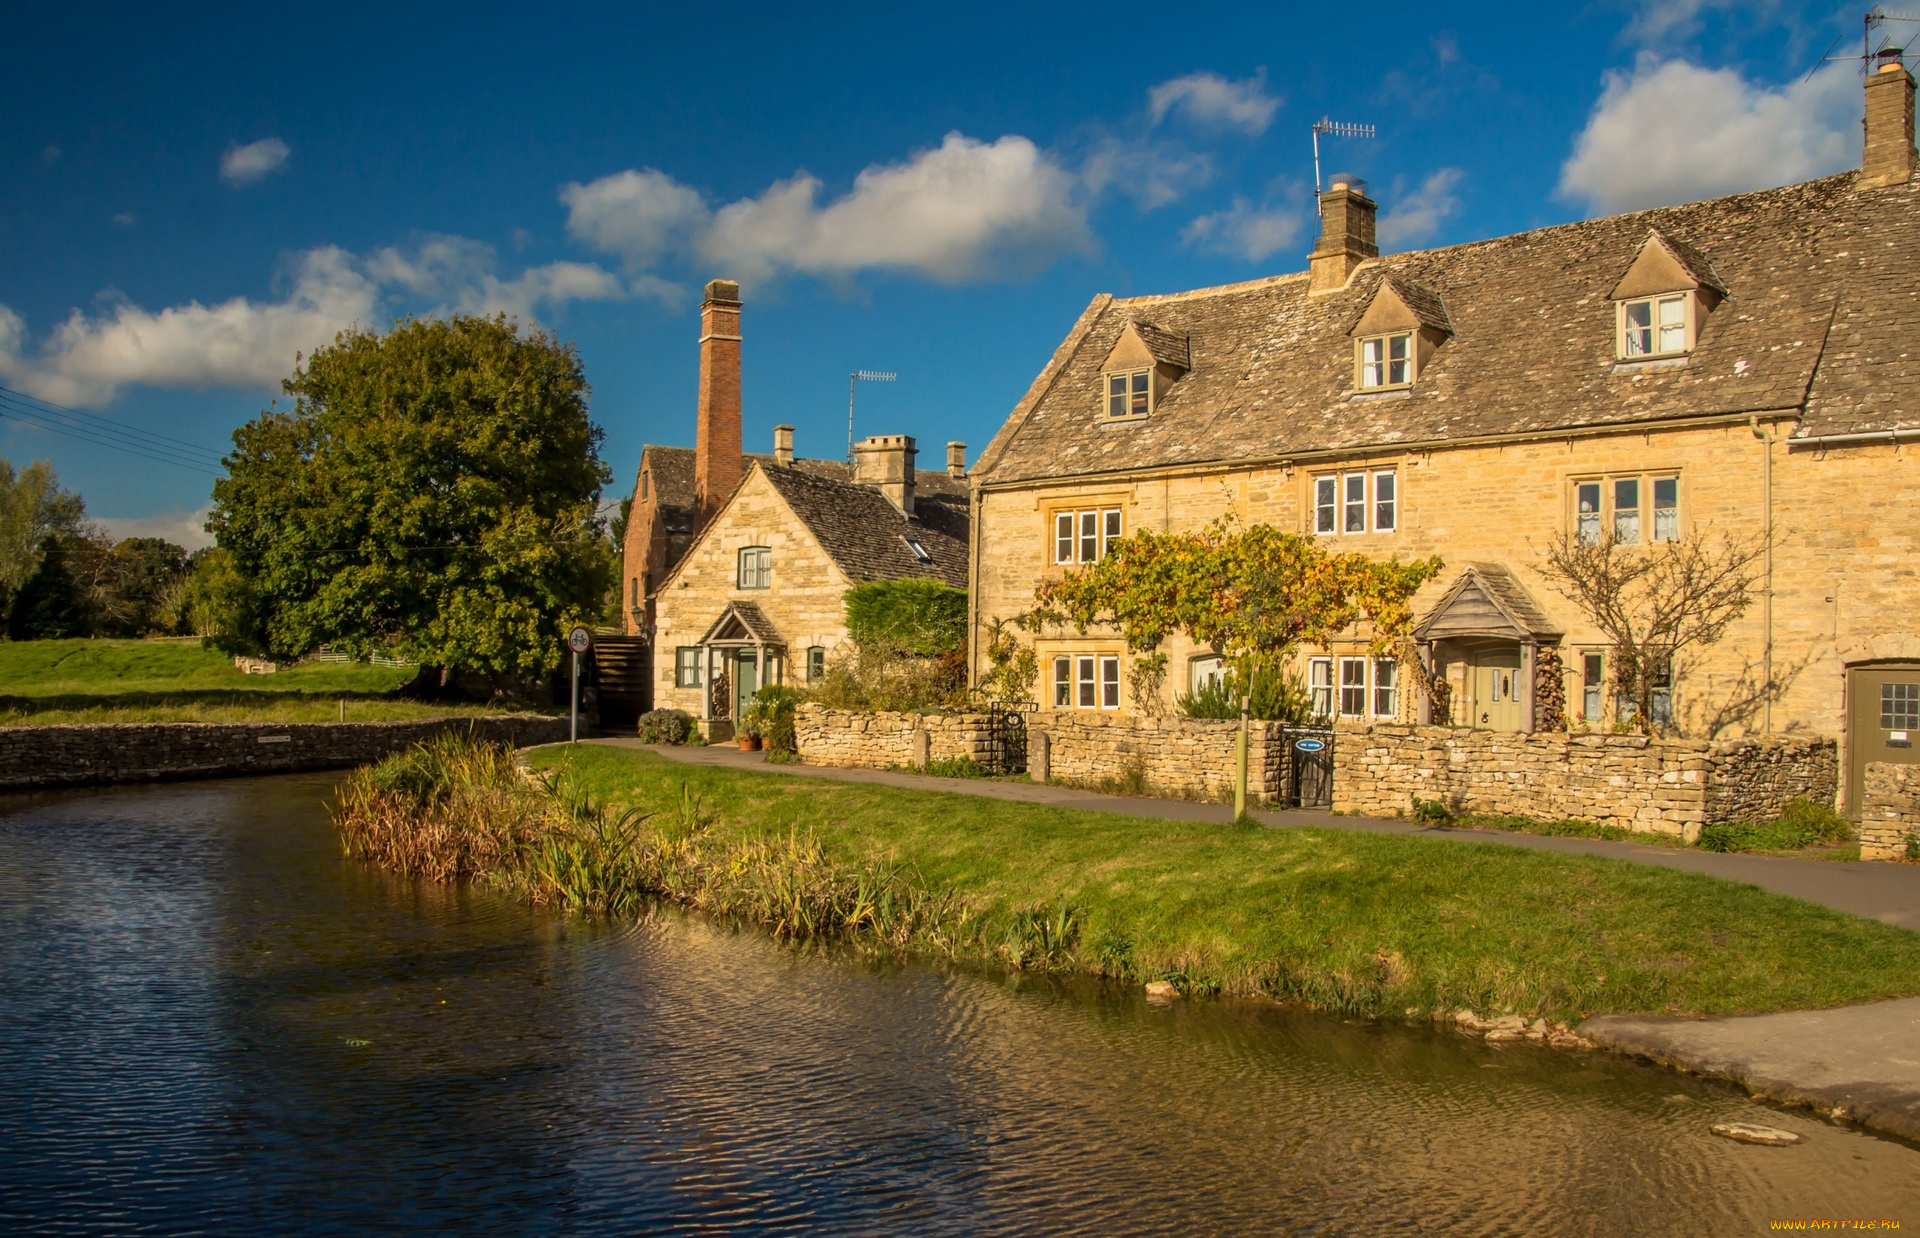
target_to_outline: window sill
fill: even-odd
[[[1610,371],[1615,374],[1633,374],[1646,372],[1689,368],[1691,363],[1691,353],[1655,355],[1617,360]]]
[[[1371,389],[1353,392],[1348,398],[1349,402],[1367,402],[1371,401],[1408,398],[1413,394],[1411,384],[1402,387]]]
[[[1151,412],[1142,414],[1132,414],[1124,416],[1107,416],[1101,419],[1101,424],[1111,425],[1143,423],[1150,420],[1152,416]]]

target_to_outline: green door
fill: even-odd
[[[1473,692],[1471,725],[1479,728],[1506,731],[1521,730],[1521,692],[1520,657],[1517,649],[1511,652],[1487,652],[1476,655],[1471,665]]]
[[[757,658],[753,650],[745,650],[736,655],[733,669],[734,703],[733,718],[737,722],[750,705],[759,685],[757,681]]]
[[[1863,805],[1864,771],[1868,762],[1920,763],[1920,664],[1855,667],[1848,672],[1848,761],[1847,804],[1849,816],[1859,819]]]

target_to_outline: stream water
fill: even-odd
[[[341,858],[323,807],[331,776],[287,777],[0,798],[0,1231],[334,1233],[428,1229],[539,1234],[805,1230],[845,1232],[1648,1234],[1755,1233],[1777,1218],[1879,1217],[1920,1225],[1920,1152],[1632,1062],[1226,1002],[1149,1005],[1134,991],[862,963],[662,910],[636,926],[564,920],[469,890],[404,881]],[[1708,1134],[1715,1120],[1765,1121],[1806,1136],[1784,1150],[1733,1144]]]

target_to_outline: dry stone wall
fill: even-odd
[[[801,704],[795,714],[796,751],[804,764],[869,768],[914,767],[928,760],[948,760],[967,757],[984,766],[990,758],[993,743],[989,715],[982,713],[927,714],[877,711],[873,712],[829,709],[815,704]],[[924,734],[924,749],[916,749],[916,734]]]
[[[1235,785],[1237,721],[1172,717],[1140,717],[1072,711],[1052,711],[1029,718],[1029,769],[1041,767],[1034,754],[1037,743],[1044,742],[1047,754],[1046,771],[1050,780],[1094,787],[1139,779],[1154,793],[1208,799],[1230,799]],[[1257,803],[1279,803],[1285,791],[1287,738],[1276,723],[1250,723],[1248,784],[1250,798]]]
[[[1862,860],[1899,860],[1908,858],[1909,840],[1920,840],[1920,766],[1870,761],[1864,770],[1864,801],[1860,828]]]
[[[1414,799],[1441,801],[1456,810],[1518,815],[1541,819],[1575,819],[1642,831],[1682,835],[1691,842],[1705,823],[1770,820],[1797,796],[1831,807],[1837,779],[1836,748],[1830,739],[1789,737],[1709,742],[1622,735],[1532,734],[1419,726],[1380,725],[1339,728],[1334,755],[1334,809],[1375,816],[1407,813]]]
[[[471,727],[483,739],[520,746],[567,740],[570,721],[531,714],[413,721],[298,724],[171,723],[0,727],[0,790],[276,773],[342,767],[378,760],[444,730]]]

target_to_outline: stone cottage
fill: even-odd
[[[1672,663],[1654,706],[1693,737],[1794,732],[1841,737],[1844,804],[1857,807],[1868,761],[1912,762],[1920,727],[1920,531],[1906,516],[1920,501],[1920,192],[1914,181],[1914,80],[1893,55],[1867,77],[1864,167],[1790,187],[1558,226],[1445,248],[1381,256],[1366,184],[1337,176],[1319,200],[1321,231],[1305,270],[1223,287],[1127,298],[1095,296],[974,467],[971,627],[976,676],[989,622],[1030,609],[1036,586],[1138,529],[1195,529],[1227,512],[1377,556],[1442,556],[1448,567],[1416,600],[1418,650],[1426,671],[1447,685],[1445,717],[1398,663],[1368,656],[1363,634],[1302,655],[1299,669],[1323,712],[1349,721],[1443,721],[1495,730],[1607,729],[1619,719],[1603,637],[1539,572],[1545,544],[1562,534],[1647,547],[1689,536],[1760,539],[1766,545],[1754,604],[1720,641]],[[1037,695],[1044,710],[1134,712],[1117,632],[1040,638]],[[1216,652],[1174,641],[1160,708],[1220,668]]]
[[[948,443],[946,471],[918,469],[915,439],[904,435],[873,436],[856,445],[853,462],[796,457],[792,426],[776,426],[771,455],[742,453],[741,302],[737,283],[710,281],[701,310],[700,371],[695,448],[646,445],[637,473],[623,559],[626,633],[641,643],[646,689],[641,708],[678,706],[704,719],[730,718],[762,684],[803,681],[818,675],[845,635],[842,598],[848,587],[874,580],[923,575],[965,588],[968,515],[963,443]]]

